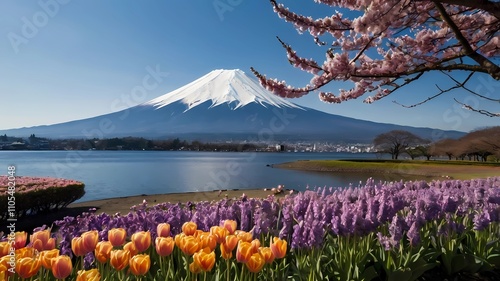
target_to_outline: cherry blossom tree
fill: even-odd
[[[411,107],[424,103],[440,95],[459,88],[485,99],[500,103],[500,98],[482,95],[467,87],[473,75],[488,75],[496,81],[500,80],[500,67],[497,62],[500,54],[500,2],[492,0],[357,0],[314,0],[315,2],[337,8],[345,13],[336,10],[331,16],[315,19],[296,13],[274,0],[270,0],[275,12],[286,21],[291,23],[300,33],[309,32],[318,46],[325,48],[326,57],[323,63],[300,56],[292,47],[278,38],[285,49],[290,63],[295,67],[312,74],[312,78],[309,84],[303,87],[292,87],[285,82],[268,78],[252,67],[252,71],[259,79],[261,84],[269,90],[282,97],[295,98],[314,92],[319,92],[319,97],[322,101],[330,103],[339,103],[370,94],[363,102],[371,103],[381,99],[421,78],[428,73],[438,71],[449,77],[454,85],[444,88],[437,87],[437,93],[416,104],[406,106]],[[332,81],[352,81],[354,85],[351,89],[343,89],[336,93],[320,90]],[[463,104],[466,108],[491,116],[500,116],[500,113],[495,113]]]

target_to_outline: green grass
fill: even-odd
[[[475,178],[483,178],[493,176],[500,176],[500,163],[494,162],[453,161],[437,160],[428,161],[414,160],[391,160],[369,159],[351,159],[347,160],[305,160],[274,165],[274,167],[280,168],[312,171],[333,172],[364,172],[403,175],[425,176],[434,179],[439,179],[446,177],[465,180]]]

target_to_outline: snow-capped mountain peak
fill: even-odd
[[[251,103],[258,103],[265,107],[269,106],[296,108],[300,107],[280,97],[274,95],[261,86],[257,81],[251,78],[242,71],[238,69],[230,70],[218,69],[220,70],[214,70],[209,73],[186,85],[166,94],[146,102],[145,105],[151,105],[156,108],[160,108],[179,101],[187,105],[186,111],[208,101],[212,101],[211,108],[222,104],[233,104],[235,109],[239,108]]]

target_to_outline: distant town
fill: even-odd
[[[0,136],[0,150],[141,150],[174,151],[251,151],[274,152],[335,152],[358,153],[370,153],[375,152],[373,144],[365,144],[361,143],[351,144],[343,144],[324,142],[288,142],[270,141],[266,142],[228,141],[217,141],[207,142],[180,140],[179,138],[163,140],[150,140],[143,138],[132,137],[101,139],[52,139],[36,137],[33,133],[29,138],[10,137],[6,135]]]

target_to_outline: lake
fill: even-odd
[[[364,173],[348,173],[306,172],[273,168],[268,165],[298,160],[315,159],[333,159],[376,158],[376,154],[364,153],[270,153],[209,152],[161,151],[0,151],[0,174],[6,175],[8,165],[14,165],[18,176],[42,176],[75,179],[85,183],[86,194],[78,202],[116,197],[146,194],[151,194],[233,189],[271,188],[281,184],[290,189],[303,190],[318,187],[347,187],[350,183],[357,186],[361,180],[363,184],[369,176],[378,180],[380,175],[372,175]],[[385,177],[379,180],[396,180]]]

